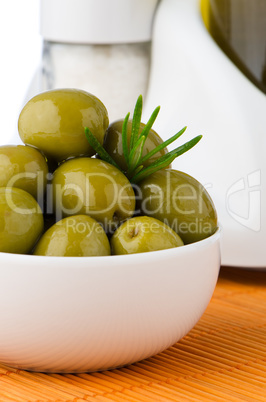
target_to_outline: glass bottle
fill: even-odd
[[[248,78],[259,88],[266,94],[266,0],[202,0],[202,10],[205,24],[214,39],[221,48],[227,55]]]
[[[42,72],[42,90],[69,87],[82,89],[94,94],[104,103],[108,111],[110,122],[122,118],[130,111],[132,115],[137,97],[141,94],[145,97],[149,77],[152,23],[158,0],[41,0],[41,32],[43,39]]]

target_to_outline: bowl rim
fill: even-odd
[[[190,254],[193,249],[194,253],[203,249],[208,245],[215,243],[220,240],[222,229],[221,225],[217,223],[217,228],[213,234],[202,240],[192,243],[177,247],[161,250],[139,253],[123,255],[93,256],[86,256],[82,257],[78,256],[42,256],[27,254],[21,254],[0,252],[0,261],[5,260],[6,262],[23,263],[27,262],[31,263],[35,262],[38,263],[46,261],[48,265],[53,264],[61,265],[64,261],[64,265],[68,265],[68,260],[71,264],[77,264],[81,262],[86,263],[90,262],[89,265],[110,263],[110,256],[112,259],[112,263],[116,262],[120,264],[129,262],[129,257],[131,263],[141,258],[144,262],[153,259],[162,258],[174,256],[176,258],[180,255]]]

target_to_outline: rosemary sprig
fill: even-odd
[[[186,152],[197,144],[203,136],[200,135],[160,157],[148,166],[144,168],[144,163],[157,153],[163,150],[181,136],[185,131],[187,127],[183,128],[174,135],[143,156],[142,155],[145,142],[159,112],[160,107],[155,108],[148,121],[142,130],[140,131],[143,102],[141,94],[137,100],[134,111],[132,121],[131,136],[128,144],[128,124],[130,113],[127,114],[123,122],[122,129],[122,147],[127,167],[126,171],[122,171],[129,179],[132,183],[136,183],[140,181],[159,170],[166,168],[179,156]],[[85,127],[85,134],[87,139],[90,144],[98,154],[101,159],[113,165],[118,169],[122,170],[108,153],[89,129],[88,127]]]
[[[131,180],[132,182],[136,183],[142,180],[151,174],[168,166],[172,163],[174,159],[186,152],[193,147],[199,142],[203,135],[199,135],[186,143],[169,152],[156,160],[155,162],[151,163],[148,167],[141,170],[134,175]]]
[[[129,165],[129,156],[128,152],[127,135],[127,130],[128,122],[130,114],[131,113],[128,113],[125,118],[123,122],[122,131],[122,146],[124,155],[127,165]]]
[[[140,161],[143,150],[144,145],[146,140],[146,137],[143,135],[141,135],[139,139],[137,141],[135,145],[131,151],[129,156],[128,173],[129,174],[135,170],[139,165],[139,161]]]
[[[88,141],[95,151],[97,152],[101,159],[113,165],[120,170],[120,168],[113,159],[102,146],[97,139],[92,133],[88,127],[85,127],[84,129],[86,137]]]
[[[147,139],[148,134],[154,123],[160,110],[160,106],[156,107],[148,121],[143,129],[141,133],[141,135],[144,135]]]
[[[134,111],[132,121],[132,126],[130,142],[130,151],[134,147],[137,141],[138,137],[139,130],[141,121],[142,111],[142,107],[143,103],[142,99],[142,95],[140,95],[137,100]]]
[[[182,128],[180,131],[170,138],[162,143],[152,150],[141,159],[141,163],[142,163],[147,160],[158,152],[159,152],[163,149],[169,145],[182,135],[185,131],[187,127]]]

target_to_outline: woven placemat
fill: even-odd
[[[19,402],[32,401],[36,402],[53,401],[130,401],[183,401],[266,401],[266,272],[228,268],[222,268],[213,297],[205,313],[193,330],[178,343],[156,356],[124,368],[99,373],[81,374],[52,374],[34,373],[13,369],[0,364],[0,401],[12,401]]]

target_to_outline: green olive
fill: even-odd
[[[185,244],[192,243],[203,239],[214,233],[217,227],[217,215],[215,207],[210,196],[204,187],[194,178],[182,172],[171,169],[158,171],[139,183],[140,200],[138,206],[142,214],[151,216],[162,221],[167,224],[180,235]]]
[[[52,183],[53,189],[54,210],[58,219],[59,215],[66,216],[84,214],[90,216],[103,224],[107,231],[112,230],[114,224],[129,218],[133,215],[135,206],[135,195],[131,184],[122,172],[107,162],[94,158],[83,157],[69,160],[61,164],[54,174]]]
[[[110,246],[109,241],[101,225],[96,221],[90,217],[85,215],[77,215],[65,218],[59,221],[46,231],[39,241],[34,251],[34,255],[53,256],[103,256],[110,255]]]
[[[41,93],[29,100],[22,110],[19,117],[18,126],[19,133],[22,140],[25,144],[31,145],[43,151],[47,158],[51,158],[57,161],[61,161],[71,157],[86,155],[92,155],[95,153],[93,149],[89,144],[84,133],[84,127],[87,126],[102,144],[104,135],[109,123],[107,111],[105,107],[99,99],[93,95],[82,90],[70,89],[56,89]]]
[[[30,252],[41,234],[43,229],[43,217],[42,212],[37,202],[30,194],[23,190],[16,188],[5,187],[7,188],[0,188],[0,252],[18,253],[25,254]]]
[[[14,187],[22,189],[26,191],[36,198],[43,195],[47,182],[48,166],[45,157],[36,149],[29,146],[19,145],[7,145],[0,147],[0,187]]]
[[[122,132],[123,120],[118,120],[118,121],[111,123],[105,133],[103,146],[105,149],[117,164],[123,171],[127,171],[127,165],[124,156],[122,145]],[[163,141],[159,135],[152,129],[151,129],[145,142],[142,154],[142,158],[159,145],[163,143]],[[165,148],[150,157],[148,160],[144,161],[143,166],[146,167],[148,166],[160,157],[167,153],[167,148]],[[127,134],[128,144],[129,146],[131,134],[132,128],[132,120],[129,120]],[[146,125],[142,122],[140,125],[139,134]]]
[[[182,246],[183,242],[179,236],[168,226],[162,222],[151,217],[143,216],[138,216],[130,219],[123,223],[115,232],[111,239],[112,254],[129,254],[146,252],[167,249]]]

